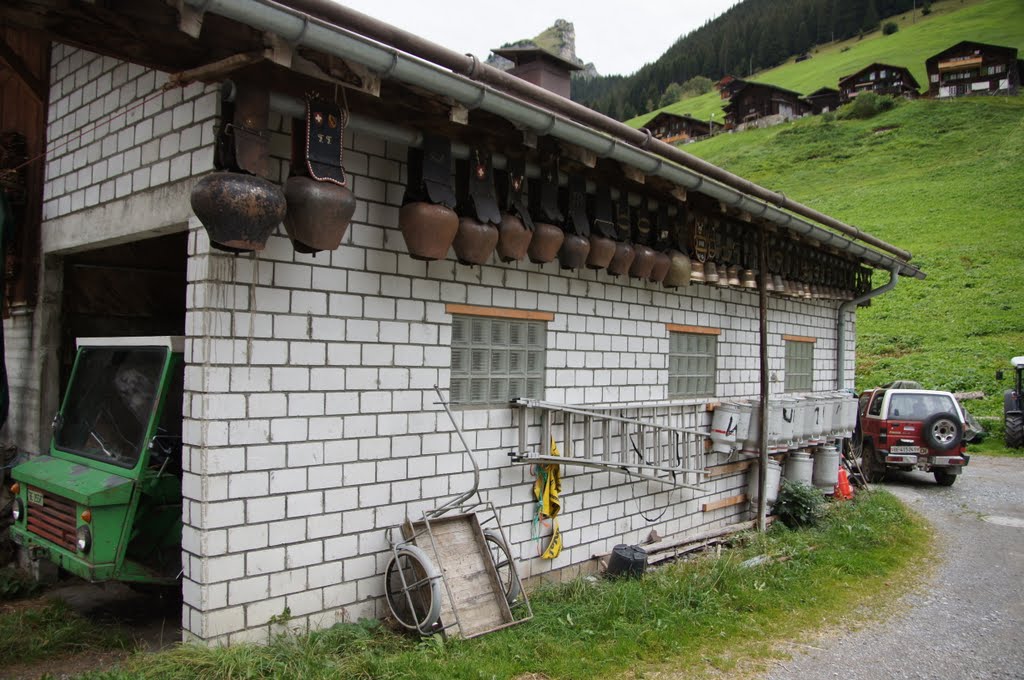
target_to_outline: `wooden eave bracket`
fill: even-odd
[[[562,155],[571,160],[578,162],[588,168],[595,168],[597,163],[597,155],[593,152],[571,143],[561,141],[559,145]]]
[[[31,70],[23,60],[4,40],[0,39],[0,61],[4,62],[32,94],[37,101],[45,107],[48,101],[48,84],[33,74]]]
[[[178,12],[179,17],[178,26],[179,30],[194,39],[198,39],[200,37],[205,11],[193,7],[182,0],[168,0],[168,4],[171,4]]]

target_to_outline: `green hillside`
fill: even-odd
[[[820,116],[769,129],[722,135],[685,148],[725,168],[864,229],[913,253],[913,261],[927,273],[926,281],[902,279],[897,287],[858,312],[857,384],[860,388],[899,379],[916,379],[929,387],[960,391],[983,390],[989,397],[983,404],[971,402],[978,415],[1001,415],[1001,393],[1008,383],[996,385],[994,370],[1009,367],[1009,358],[1024,354],[1024,113],[1024,97],[986,97],[942,101],[922,100],[901,103],[897,108],[868,120],[832,121]],[[887,273],[877,272],[875,285],[887,280]]]
[[[877,31],[863,38],[834,43],[814,49],[811,59],[798,63],[791,61],[776,68],[755,74],[749,79],[769,83],[805,94],[825,86],[835,88],[839,78],[877,61],[908,66],[924,90],[927,84],[924,62],[928,57],[964,39],[1024,49],[1024,2],[1020,0],[945,0],[934,4],[932,14],[926,17],[918,16],[913,24],[909,13],[889,19],[900,27],[897,33],[887,36]],[[704,95],[688,99],[627,121],[631,125],[639,127],[660,111],[691,115],[706,120],[713,114],[716,122],[723,121],[722,102],[716,90]]]

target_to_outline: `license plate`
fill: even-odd
[[[921,452],[920,447],[914,446],[890,446],[890,453],[897,454],[917,454]]]
[[[44,506],[44,495],[40,492],[29,489],[27,494],[27,498],[29,503],[41,506]]]

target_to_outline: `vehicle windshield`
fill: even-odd
[[[911,394],[893,394],[890,399],[888,417],[906,420],[923,420],[934,414],[941,413],[957,413],[953,400],[948,395],[936,394]]]
[[[80,351],[73,377],[68,389],[64,407],[58,419],[54,434],[55,444],[58,449],[130,468],[137,463],[149,422],[157,405],[159,384],[167,353],[165,348],[87,347]]]

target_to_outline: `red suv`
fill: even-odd
[[[863,392],[860,397],[858,431],[861,446],[863,471],[869,482],[882,481],[887,469],[920,470],[933,473],[937,484],[950,487],[969,461],[964,440],[965,414],[951,393],[931,390],[884,387]]]

